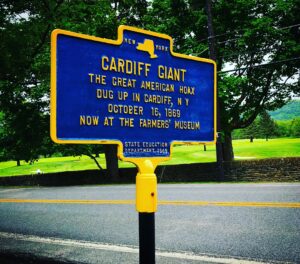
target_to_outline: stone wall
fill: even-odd
[[[269,159],[240,161],[236,161],[224,164],[226,180],[231,181],[300,181],[300,158],[279,158],[277,159]]]
[[[224,163],[224,181],[229,181],[233,182],[240,181],[250,182],[267,181],[289,182],[296,181],[300,181],[300,158],[281,158],[277,159],[247,160]],[[105,184],[112,183],[112,178],[107,174],[106,170],[87,170],[85,171],[64,172],[35,175],[7,177],[0,177],[0,185],[5,186],[65,186],[76,185]],[[218,181],[218,171],[216,168],[216,163],[197,163],[193,164],[188,164],[160,166],[156,169],[157,178],[159,183],[168,182],[205,182]],[[137,170],[136,168],[125,168],[119,170],[120,177],[117,183],[134,183]]]

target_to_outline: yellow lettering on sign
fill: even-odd
[[[105,117],[104,122],[104,126],[113,126],[113,123],[114,117]]]
[[[199,122],[189,121],[175,121],[174,125],[175,129],[188,130],[200,130],[200,122],[198,121]]]
[[[187,98],[185,98],[186,106],[190,105],[189,104],[189,99]]]
[[[113,86],[117,86],[127,88],[135,88],[136,86],[136,79],[123,78],[119,77],[112,77],[112,84]]]
[[[177,103],[178,105],[182,105],[182,98],[177,98]]]
[[[140,93],[133,93],[132,96],[132,100],[135,102],[140,102]]]
[[[168,129],[170,125],[170,120],[151,119],[150,119],[140,119],[139,122],[139,126],[142,128],[153,128]]]
[[[134,127],[134,119],[132,118],[125,118],[121,117],[119,118],[121,127]]]
[[[103,70],[108,70],[109,69],[108,62],[109,62],[109,58],[107,56],[103,56],[101,62],[102,60],[102,64],[101,65]]]
[[[114,94],[112,90],[98,89],[96,91],[96,97],[99,99],[111,99],[111,101],[114,97]]]
[[[99,116],[80,115],[80,126],[96,126],[98,125],[99,117]]]
[[[122,105],[108,104],[108,111],[109,113],[120,114],[138,115],[143,115],[143,108],[142,106],[128,105]]]
[[[116,62],[114,57],[112,57],[111,60],[110,66],[109,70],[112,71],[117,71],[117,69]]]
[[[126,99],[128,96],[128,92],[125,91],[125,92],[118,91],[118,100],[122,101],[120,100],[126,100]]]
[[[102,75],[90,73],[88,74],[90,78],[89,77],[90,83],[92,83],[101,84],[106,85],[106,76],[104,75]]]
[[[126,60],[126,72],[125,70],[126,74],[133,74],[133,65],[132,61],[128,60]],[[134,74],[135,76],[136,74],[136,70]]]
[[[171,97],[169,96],[165,96],[149,94],[144,94],[144,102],[147,103],[165,104],[171,105],[172,101],[171,103]]]
[[[123,59],[119,59],[118,62],[118,72],[120,72],[124,73],[124,69],[125,63]]]
[[[174,92],[174,84],[170,84],[157,82],[147,81],[142,81],[140,88],[148,90],[160,91],[169,92]]]
[[[159,65],[158,68],[158,77],[161,79],[167,79],[171,80],[184,82],[185,78],[185,74],[187,70],[185,69],[169,67],[161,65]]]
[[[195,87],[185,86],[180,86],[179,91],[181,94],[194,95],[195,95]]]
[[[146,77],[147,77],[150,71],[151,66],[152,65],[148,63],[129,60],[125,60],[121,58],[110,57],[110,58],[104,55],[101,59],[101,69],[105,71],[121,72],[124,73],[131,75],[136,75],[140,76],[142,75]]]

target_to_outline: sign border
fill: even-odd
[[[51,138],[55,143],[62,144],[118,144],[118,157],[123,160],[134,161],[149,159],[156,161],[168,160],[171,158],[173,146],[176,144],[187,145],[203,145],[201,144],[211,145],[216,143],[216,132],[217,98],[217,69],[216,62],[210,59],[203,58],[177,53],[173,51],[173,38],[168,35],[146,30],[124,25],[120,25],[118,28],[118,36],[117,40],[108,39],[82,34],[60,29],[53,30],[51,34],[51,65],[50,98],[50,134]],[[67,140],[62,140],[57,137],[57,123],[56,92],[57,72],[56,63],[57,41],[57,35],[64,35],[88,40],[119,46],[123,43],[123,33],[125,30],[148,35],[168,40],[170,41],[170,45],[169,49],[172,56],[180,58],[214,64],[214,140],[212,141],[172,141],[170,145],[170,156],[164,157],[165,156],[151,157],[125,157],[123,154],[123,145],[121,141],[115,140],[73,140],[75,139]]]

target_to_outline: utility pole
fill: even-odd
[[[223,148],[221,136],[221,120],[220,116],[221,104],[219,97],[219,93],[217,88],[217,134],[216,153],[217,165],[219,173],[218,178],[219,182],[220,181],[224,180],[224,176],[223,157]],[[216,47],[216,43],[213,26],[212,15],[212,0],[206,0],[207,25],[208,29],[208,35],[209,55],[210,59],[214,60],[215,61],[217,60]]]

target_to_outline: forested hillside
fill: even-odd
[[[275,120],[291,120],[295,118],[300,117],[300,100],[293,100],[281,108],[274,111],[269,112],[270,116]]]

